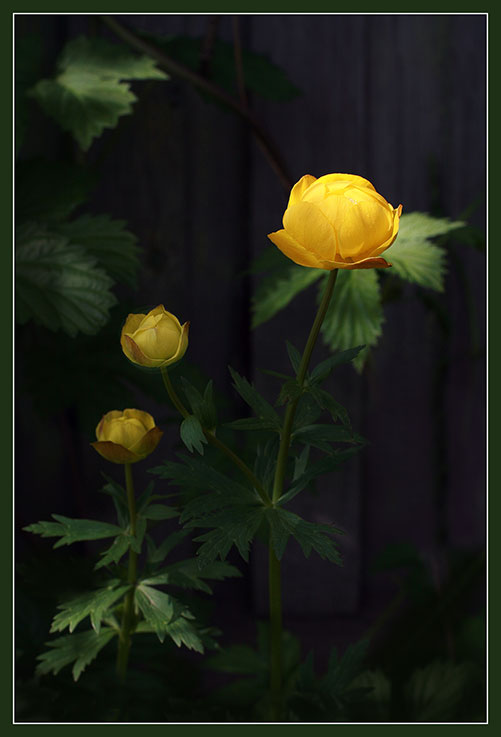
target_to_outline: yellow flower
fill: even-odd
[[[155,450],[163,433],[155,424],[153,417],[147,412],[135,409],[126,409],[122,411],[114,410],[107,413],[103,416],[96,429],[97,442],[90,443],[102,457],[112,462],[121,464],[138,462]]]
[[[379,194],[368,180],[356,175],[335,173],[323,176],[317,179],[310,175],[303,176],[293,187],[283,219],[284,228],[268,235],[271,241],[289,258],[300,265],[329,270],[338,269],[385,268],[392,265],[379,256],[393,243],[397,235],[402,205],[395,209]]]
[[[149,367],[161,367],[170,365],[180,360],[188,348],[188,339],[189,321],[181,325],[176,316],[166,311],[163,305],[159,305],[146,314],[129,314],[121,331],[121,344],[123,351],[129,360],[139,365]]]

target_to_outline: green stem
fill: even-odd
[[[137,553],[133,550],[129,548],[128,571],[128,582],[131,587],[125,599],[119,636],[119,643],[117,661],[117,674],[122,683],[125,679],[131,642],[131,632],[133,627],[134,613],[134,600],[135,588],[137,580]],[[132,475],[131,464],[126,462],[125,467],[125,476],[130,525],[130,532],[131,536],[135,536],[136,532],[136,512],[134,488]]]
[[[270,622],[270,681],[272,713],[272,721],[280,721],[282,709],[282,658],[281,654],[282,634],[282,617],[280,563],[274,552],[270,536],[269,547],[269,600]],[[272,497],[272,506],[276,505],[282,495],[293,424],[299,397],[288,404],[285,414],[277,460]],[[312,353],[330,302],[336,281],[338,270],[332,270],[328,278],[327,284],[305,347],[297,374],[297,382],[302,387],[304,383]]]
[[[242,459],[237,455],[223,442],[216,437],[213,432],[202,428],[204,435],[209,443],[225,454],[232,462],[236,466],[244,473],[251,482],[265,505],[270,507],[270,499],[265,489],[252,471]],[[177,394],[175,390],[166,367],[162,367],[161,370],[164,385],[174,406],[184,418],[187,418],[190,414]]]

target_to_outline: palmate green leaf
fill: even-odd
[[[254,328],[270,319],[278,312],[286,307],[294,297],[323,276],[326,272],[317,269],[301,267],[286,261],[282,268],[273,273],[262,282],[254,294],[252,308],[253,312],[252,327]]]
[[[313,549],[323,558],[342,566],[342,560],[335,544],[331,538],[335,535],[344,534],[342,530],[327,525],[308,522],[297,515],[281,507],[266,510],[266,517],[270,526],[272,543],[276,556],[280,560],[283,555],[288,540],[290,536],[294,537],[301,547],[305,556],[308,557]]]
[[[26,226],[18,230],[16,252],[16,318],[22,325],[30,319],[54,331],[62,330],[72,337],[79,332],[89,335],[96,334],[109,318],[109,310],[117,301],[110,290],[113,283],[111,279],[81,247],[69,244],[63,236],[48,233],[33,226]]]
[[[420,212],[401,215],[398,237],[395,242],[383,255],[392,265],[392,272],[396,274],[403,279],[437,291],[444,291],[444,277],[446,269],[446,253],[444,249],[430,241],[429,239],[446,234],[455,229],[464,227],[464,223],[443,218],[436,218]]]
[[[73,519],[65,517],[61,515],[53,514],[52,516],[57,522],[42,522],[35,523],[23,528],[26,531],[41,535],[43,537],[59,537],[60,539],[54,544],[54,548],[74,543],[79,541],[94,540],[116,536],[123,533],[123,529],[115,525],[98,521],[82,519]]]
[[[99,653],[108,643],[116,633],[114,629],[107,627],[102,627],[99,633],[93,630],[64,636],[45,643],[51,649],[38,656],[39,663],[36,670],[39,675],[51,673],[55,675],[65,666],[74,663],[72,671],[73,679],[77,681],[86,666],[96,658]]]
[[[321,329],[323,340],[330,349],[334,351],[350,349],[354,346],[366,345],[365,350],[361,350],[353,361],[355,368],[360,371],[366,358],[368,348],[376,344],[382,332],[382,325],[384,320],[380,294],[380,287],[377,275],[376,269],[363,269],[351,270],[341,269],[338,275],[335,290]],[[323,291],[323,285],[319,297]]]
[[[118,525],[124,529],[128,526],[129,517],[126,490],[111,477],[104,473],[101,473],[107,482],[100,491],[112,498],[117,516]]]
[[[194,415],[190,415],[184,419],[180,427],[180,437],[187,448],[191,453],[195,449],[200,455],[204,455],[204,450],[203,445],[208,442],[199,419]]]
[[[297,429],[292,433],[292,440],[303,444],[312,446],[331,454],[335,451],[330,444],[334,442],[353,443],[362,442],[362,438],[353,432],[350,426],[344,425],[311,424]]]
[[[126,229],[125,221],[112,219],[107,215],[84,215],[70,222],[62,223],[56,227],[57,232],[64,236],[72,244],[83,247],[86,253],[93,258],[108,274],[111,278],[128,284],[132,287],[136,286],[136,280],[139,263],[140,248],[136,244],[136,237]]]
[[[278,503],[282,505],[293,499],[299,493],[305,488],[317,477],[338,470],[342,463],[349,459],[363,447],[362,443],[345,450],[338,450],[316,462],[309,464],[301,475],[295,478],[286,493],[281,496]]]
[[[83,150],[87,150],[95,137],[100,136],[104,129],[115,127],[120,116],[128,114],[132,111],[132,105],[137,99],[124,80],[141,79],[152,79],[163,80],[168,78],[165,73],[156,68],[155,63],[150,57],[133,55],[122,45],[117,45],[100,38],[90,38],[82,36],[68,42],[58,60],[56,78],[39,81],[32,90],[33,95],[45,111],[65,130],[70,132]]]
[[[201,653],[204,651],[203,645],[194,625],[189,620],[193,620],[193,616],[186,607],[169,595],[142,582],[136,587],[135,600],[145,619],[147,624],[157,635],[162,643],[167,635],[171,637],[178,647],[183,644],[187,647]],[[144,627],[137,631],[147,631]]]
[[[279,432],[281,429],[281,420],[274,408],[259,393],[252,384],[249,383],[245,378],[240,376],[236,371],[229,367],[230,372],[233,380],[233,385],[243,399],[254,411],[259,419],[267,423]]]
[[[323,361],[315,367],[309,376],[309,383],[314,384],[319,384],[326,380],[336,366],[353,361],[363,349],[365,345],[362,345],[352,348],[336,353]]]
[[[195,538],[194,541],[203,543],[197,550],[199,565],[202,569],[211,564],[218,558],[225,559],[233,545],[235,545],[243,559],[248,562],[250,544],[263,519],[265,506],[241,504],[237,507],[233,506],[213,513],[209,516],[194,519],[189,523],[189,527],[212,527],[215,528]]]
[[[120,586],[120,579],[113,579],[106,587],[82,595],[58,605],[59,613],[55,615],[52,623],[50,633],[61,632],[68,626],[70,634],[80,622],[88,616],[90,616],[92,628],[99,634],[101,627],[101,622],[108,611],[122,599],[130,588],[129,584]]]
[[[225,561],[215,561],[211,564],[201,569],[196,559],[190,558],[164,567],[143,581],[146,585],[167,585],[176,586],[185,589],[202,591],[208,594],[212,594],[212,588],[207,584],[206,579],[221,581],[230,577],[239,577],[242,575],[239,570]]]
[[[334,422],[340,420],[345,425],[349,427],[352,425],[346,408],[337,402],[331,394],[315,385],[308,387],[308,391],[320,408],[329,412]]]
[[[207,384],[203,396],[185,377],[181,377],[184,392],[189,402],[192,412],[200,422],[202,427],[210,430],[216,427],[217,423],[217,414],[214,399],[213,383],[211,379]]]

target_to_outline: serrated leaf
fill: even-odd
[[[347,410],[340,404],[326,391],[316,386],[308,386],[308,391],[321,409],[324,409],[330,413],[333,420],[335,421],[339,420],[346,426],[351,427],[351,424]]]
[[[205,437],[203,429],[199,419],[194,415],[190,415],[184,419],[180,427],[180,437],[187,448],[191,453],[194,449],[203,456],[204,451],[203,444],[207,444],[207,438]]]
[[[189,402],[192,412],[198,419],[202,427],[211,430],[217,425],[217,414],[213,394],[213,383],[211,379],[207,384],[203,396],[185,377],[181,377],[184,392]]]
[[[138,515],[136,519],[136,528],[135,535],[130,535],[130,545],[131,549],[139,555],[141,552],[142,545],[146,531],[147,525],[146,519],[142,516]]]
[[[136,244],[136,237],[126,229],[125,221],[112,219],[107,215],[85,215],[68,223],[63,223],[57,226],[57,232],[67,238],[70,243],[80,246],[108,273],[110,277],[134,287],[136,283],[137,272],[139,267],[139,255],[141,251]]]
[[[194,541],[204,543],[197,549],[197,555],[200,567],[203,568],[213,563],[218,557],[224,560],[227,556],[232,546],[235,545],[243,559],[247,562],[250,544],[263,519],[264,507],[255,505],[246,505],[242,504],[237,509],[233,507],[218,511],[209,516],[191,522],[189,526],[215,527],[211,530],[193,539]]]
[[[240,376],[236,371],[229,367],[230,372],[233,380],[233,385],[243,399],[254,411],[259,419],[269,422],[272,425],[279,431],[281,430],[281,422],[278,415],[272,406],[245,378]]]
[[[108,321],[110,308],[118,301],[110,290],[113,282],[103,270],[97,267],[94,259],[78,246],[69,244],[61,235],[54,235],[32,226],[26,226],[19,230],[16,251],[16,318],[22,325],[31,319],[54,331],[62,330],[73,337],[79,332],[89,335],[95,334]]]
[[[276,555],[279,561],[282,557],[288,540],[291,534],[299,543],[307,558],[313,549],[323,558],[342,565],[340,554],[331,538],[332,535],[343,534],[341,530],[334,527],[308,522],[297,515],[280,507],[266,510],[266,517],[270,525],[272,544]]]
[[[304,387],[299,385],[297,379],[287,379],[282,386],[276,404],[281,405],[293,401],[297,399],[304,393],[305,389]]]
[[[295,430],[292,435],[292,441],[295,441],[318,448],[323,451],[332,454],[334,451],[330,444],[334,442],[353,443],[361,442],[363,440],[358,435],[354,434],[350,426],[344,425],[337,425],[311,424],[313,425],[304,426]]]
[[[333,453],[314,463],[310,463],[302,475],[295,479],[286,493],[281,496],[278,503],[281,505],[289,501],[299,493],[314,479],[318,476],[322,476],[339,468],[341,464],[350,458],[364,446],[360,444],[345,450],[337,450]]]
[[[297,407],[293,425],[293,431],[305,426],[315,423],[322,413],[322,408],[313,396],[311,392],[309,391],[302,394],[299,400]]]
[[[107,483],[100,491],[105,494],[111,496],[115,507],[119,526],[125,529],[128,526],[129,516],[126,492],[124,488],[113,479],[104,473],[101,475],[106,479]]]
[[[94,568],[97,570],[112,563],[118,563],[123,556],[129,549],[131,541],[129,535],[123,534],[116,537],[109,549],[108,549],[102,553],[102,557],[96,564]]]
[[[340,269],[338,275],[335,289],[321,329],[323,339],[327,346],[333,351],[350,349],[354,346],[364,345],[368,347],[360,352],[353,362],[356,369],[360,371],[366,358],[368,348],[376,344],[382,332],[382,325],[384,320],[380,294],[380,288],[376,269],[360,269],[352,270]],[[319,296],[324,292],[322,288]]]
[[[118,526],[98,521],[82,519],[73,519],[65,517],[61,515],[53,514],[52,516],[57,522],[42,522],[35,523],[23,528],[26,531],[41,535],[43,537],[60,537],[53,547],[56,548],[65,545],[69,545],[75,542],[87,540],[93,540],[111,537],[122,534],[123,530]]]
[[[208,594],[212,594],[212,588],[206,583],[206,579],[221,581],[229,577],[239,577],[242,575],[239,570],[225,561],[215,561],[211,564],[201,569],[196,559],[191,558],[164,567],[142,582],[148,585],[166,585],[177,586],[185,589],[202,591]]]
[[[135,600],[147,623],[155,632],[162,643],[168,634],[178,646],[184,643],[186,647],[203,653],[203,646],[196,630],[189,620],[193,618],[189,610],[172,597],[165,593],[142,582],[136,587]]]
[[[272,274],[263,281],[255,292],[252,302],[252,309],[253,313],[252,326],[254,328],[270,319],[278,312],[286,307],[293,298],[324,275],[324,271],[311,268],[306,268],[286,263],[278,273]]]
[[[253,417],[248,417],[235,420],[224,424],[227,427],[233,430],[240,431],[263,430],[276,431],[276,422]]]
[[[45,111],[65,130],[70,132],[83,150],[87,150],[95,137],[100,136],[104,129],[115,127],[120,116],[131,113],[133,103],[137,99],[124,80],[139,79],[168,79],[167,75],[155,67],[155,63],[150,57],[133,55],[122,45],[113,44],[101,38],[90,38],[81,36],[67,43],[58,61],[56,78],[39,81],[32,90],[33,95]]]
[[[57,609],[61,610],[53,619],[50,632],[62,632],[67,626],[71,634],[80,622],[88,616],[90,616],[93,629],[99,634],[101,627],[101,622],[108,610],[112,608],[126,593],[130,589],[130,585],[116,586],[120,583],[119,579],[115,579],[104,588],[81,595],[59,605]]]
[[[364,344],[356,347],[352,348],[336,353],[323,361],[314,368],[309,377],[310,383],[317,384],[323,382],[331,373],[333,369],[340,365],[354,360],[365,347]]]
[[[444,286],[443,282],[446,269],[446,253],[443,248],[430,242],[431,238],[446,234],[455,229],[464,227],[464,223],[443,218],[436,218],[420,211],[402,215],[400,221],[398,237],[392,246],[383,255],[392,265],[392,272],[404,279],[418,284],[423,287],[443,291]]]
[[[99,633],[92,630],[75,634],[67,635],[45,643],[51,649],[38,656],[39,663],[36,670],[39,675],[51,673],[55,675],[65,666],[74,663],[72,671],[74,681],[77,681],[86,666],[96,658],[99,653],[108,643],[116,633],[114,629],[102,627]]]

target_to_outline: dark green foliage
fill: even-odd
[[[245,378],[240,376],[236,371],[229,367],[230,373],[233,379],[233,385],[244,401],[253,409],[260,421],[266,424],[270,429],[275,429],[279,432],[281,428],[281,422],[277,413],[271,405],[259,393],[252,384],[249,383]]]
[[[32,93],[47,114],[54,118],[62,129],[70,132],[83,150],[87,150],[95,137],[100,136],[105,128],[113,128],[117,125],[119,117],[130,113],[137,98],[124,80],[167,79],[167,75],[156,68],[153,60],[145,56],[137,56],[124,47],[100,38],[88,38],[80,36],[66,45],[58,60],[56,77],[42,80],[33,87]]]
[[[113,280],[127,284],[133,288],[136,284],[140,250],[136,244],[136,237],[126,230],[126,222],[121,220],[113,220],[107,215],[84,215],[72,221],[59,224],[56,229],[58,233],[67,238],[70,243],[83,247],[84,251],[98,263]]]
[[[73,337],[78,333],[94,334],[107,322],[110,308],[116,303],[116,298],[111,292],[112,280],[98,265],[95,258],[85,252],[83,248],[72,244],[62,235],[53,234],[35,225],[25,225],[16,232],[16,318],[22,325],[31,319],[54,331],[61,329]]]
[[[213,383],[211,379],[207,384],[203,396],[185,377],[181,377],[184,392],[189,402],[192,411],[194,415],[199,421],[203,429],[211,430],[215,428],[217,424],[217,414],[214,399]]]
[[[199,419],[194,415],[190,415],[183,420],[180,427],[180,435],[183,442],[189,451],[192,453],[194,449],[203,456],[204,451],[203,444],[207,444],[207,440],[204,434],[202,426]]]
[[[79,596],[58,606],[61,612],[54,617],[51,628],[51,633],[63,631],[67,626],[71,634],[82,620],[89,616],[93,630],[99,635],[102,620],[125,595],[130,588],[130,585],[120,586],[120,579],[111,579],[104,588]]]
[[[278,560],[282,558],[288,540],[291,534],[300,545],[305,556],[308,557],[313,549],[321,556],[320,557],[341,565],[341,557],[331,536],[344,533],[335,527],[308,522],[302,519],[297,515],[281,507],[266,510],[266,517],[271,529],[271,538],[273,547]]]
[[[41,675],[52,673],[56,675],[65,666],[74,663],[72,670],[73,678],[76,682],[86,666],[96,658],[99,653],[110,641],[116,635],[116,631],[109,627],[103,627],[98,633],[93,630],[61,637],[45,643],[50,649],[39,656],[40,663],[37,667],[37,673]]]
[[[57,522],[41,522],[35,523],[23,528],[26,531],[41,535],[43,537],[60,537],[53,547],[57,548],[64,545],[69,545],[78,541],[91,540],[113,537],[122,533],[121,528],[111,524],[98,521],[81,519],[71,519],[54,513],[52,516]]]

